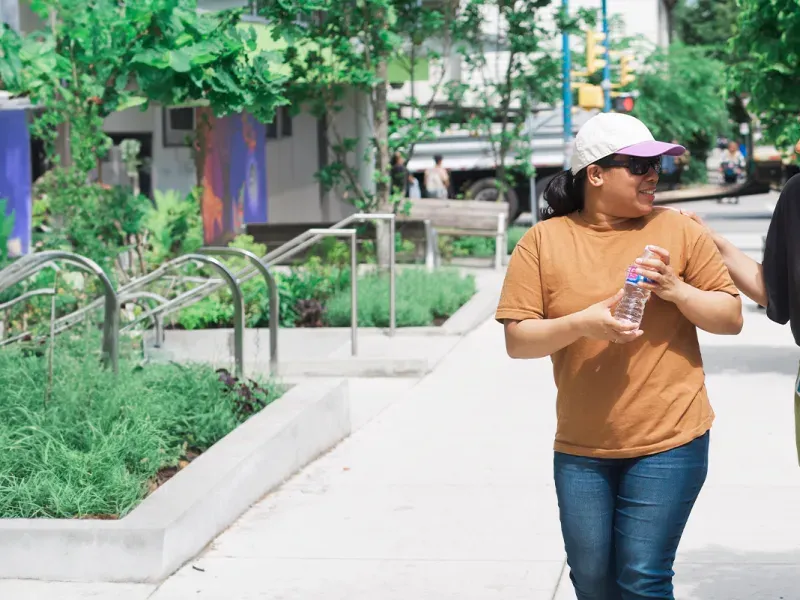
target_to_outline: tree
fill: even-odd
[[[649,127],[656,139],[677,139],[688,146],[693,156],[693,164],[701,165],[704,174],[706,156],[718,133],[730,127],[725,95],[724,66],[721,62],[708,56],[702,48],[690,47],[677,43],[664,50],[658,49],[646,59],[642,71],[637,78],[636,86],[640,93],[632,113]]]
[[[760,120],[766,139],[778,147],[787,151],[800,139],[800,97],[797,93],[797,82],[800,77],[800,64],[798,60],[797,40],[800,33],[800,14],[796,0],[738,0],[737,5],[739,11],[736,30],[731,42],[732,54],[736,62],[731,70],[731,82],[735,90],[749,98],[748,109]]]
[[[728,46],[729,41],[734,34],[737,10],[736,0],[696,0],[692,2],[681,0],[674,10],[675,30],[680,41],[686,45],[703,47],[709,56],[724,62],[730,62],[730,52]]]
[[[387,94],[388,62],[401,41],[392,28],[396,17],[390,0],[263,0],[258,3],[259,14],[276,24],[273,36],[276,40],[283,36],[289,42],[283,53],[283,60],[292,72],[286,92],[295,113],[304,108],[327,125],[331,162],[317,174],[325,189],[343,188],[344,197],[362,211],[373,211],[389,202],[390,187],[388,134],[389,120]],[[360,138],[346,135],[338,118],[344,109],[362,98],[367,105],[359,107],[363,121],[370,125]]]
[[[551,0],[465,0],[454,26],[458,49],[464,64],[463,80],[450,83],[450,97],[454,107],[453,120],[489,142],[496,166],[497,201],[502,201],[513,182],[513,170],[529,177],[533,175],[529,133],[525,127],[528,117],[537,106],[554,102],[560,93],[561,61],[559,54],[554,52],[558,31],[553,25],[553,9]],[[491,24],[486,15],[496,20],[496,26]]]
[[[284,78],[273,74],[268,54],[256,52],[255,36],[250,30],[237,28],[241,11],[231,11],[221,14],[197,13],[196,0],[32,0],[31,7],[48,26],[26,35],[18,34],[5,25],[0,36],[0,78],[5,89],[16,95],[26,95],[45,110],[34,124],[34,133],[46,142],[51,158],[57,158],[55,144],[59,129],[65,134],[67,156],[60,156],[63,164],[73,164],[84,173],[96,166],[110,145],[110,140],[103,132],[103,119],[113,112],[154,101],[168,105],[198,101],[208,104],[219,115],[249,110],[263,121],[271,120],[276,106],[284,101],[282,90]]]
[[[410,92],[407,103],[389,106],[394,116],[390,121],[389,150],[400,152],[408,162],[413,157],[416,144],[435,139],[444,124],[432,108],[440,100],[448,78],[453,45],[455,41],[453,25],[458,14],[459,0],[444,0],[435,7],[421,10],[421,0],[394,0],[393,5],[396,14],[395,29],[401,40],[395,51],[394,64],[401,67],[410,84]],[[426,66],[430,76],[436,73],[435,78],[429,82],[429,96],[422,102],[418,96],[416,82],[418,68]]]

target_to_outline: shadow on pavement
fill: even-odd
[[[737,346],[704,346],[702,354],[705,374],[719,374],[728,372],[740,374],[773,373],[788,375],[796,375],[798,371],[798,363],[800,359],[800,352],[788,347],[758,346],[749,345]],[[797,598],[800,599],[800,591]]]
[[[683,600],[799,600],[800,594],[800,550],[782,553],[736,552],[726,548],[713,546],[702,550],[680,553],[679,563],[675,567],[676,598]]]

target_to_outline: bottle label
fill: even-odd
[[[637,272],[637,265],[631,265],[628,269],[626,279],[626,283],[637,285],[641,283],[653,283],[653,281]]]

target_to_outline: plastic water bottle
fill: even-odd
[[[623,296],[616,307],[614,313],[614,318],[620,321],[626,321],[638,326],[642,321],[645,305],[651,294],[649,290],[639,287],[639,284],[643,282],[650,283],[650,280],[637,272],[639,265],[634,263],[628,268],[625,283]],[[644,252],[640,257],[643,261],[653,258],[657,255],[646,248]]]

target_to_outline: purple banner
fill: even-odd
[[[9,254],[13,256],[30,253],[31,235],[31,193],[32,189],[31,172],[31,149],[26,112],[22,110],[14,110],[4,111],[0,110],[0,198],[7,199],[6,214],[14,213],[14,226],[12,235],[8,243]]]
[[[204,239],[206,243],[217,243],[227,241],[244,230],[244,224],[252,222],[266,222],[267,212],[265,126],[248,114],[233,115],[221,118],[214,117],[208,109],[198,109],[198,115],[210,128],[205,136],[206,144],[204,151],[205,158],[203,172],[203,210]]]

